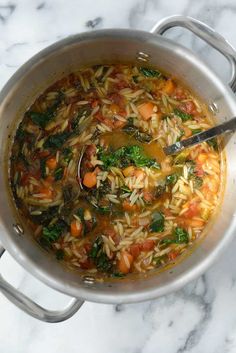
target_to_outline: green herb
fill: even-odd
[[[210,139],[207,141],[206,141],[210,147],[211,146],[215,151],[218,151],[218,144],[216,138],[212,138]]]
[[[140,73],[144,75],[146,77],[152,78],[156,77],[158,78],[162,76],[162,75],[159,71],[155,70],[145,67],[140,67],[139,69]]]
[[[192,119],[192,115],[191,115],[180,110],[178,109],[176,107],[173,111],[175,115],[181,118],[183,122],[184,121],[190,120]]]
[[[152,221],[150,225],[150,231],[153,232],[163,232],[164,230],[164,217],[162,213],[160,212],[154,212],[152,215]]]
[[[62,167],[60,167],[56,169],[54,173],[55,182],[56,181],[61,180],[63,176],[63,172],[64,172]]]
[[[203,183],[203,179],[197,176],[194,176],[193,180],[193,184],[194,188],[198,188],[197,189],[201,187]]]
[[[136,76],[132,76],[132,78],[135,84],[136,83],[137,85],[138,81],[138,77],[140,76],[134,75]]]
[[[186,163],[185,164],[188,170],[188,173],[189,177],[194,176],[195,176],[195,171],[196,165],[195,161],[191,160],[186,160]]]
[[[174,160],[174,164],[176,164],[176,165],[185,163],[186,160],[189,154],[189,151],[183,151],[181,152],[176,156]]]
[[[200,129],[193,129],[191,130],[193,135],[197,134],[203,131],[201,130],[203,129],[198,128]]]
[[[46,176],[46,159],[40,159],[40,168],[41,178],[43,178],[43,180]]]
[[[56,259],[59,260],[59,261],[64,259],[64,255],[65,255],[64,251],[61,249],[59,249],[57,250],[55,256],[56,254]]]
[[[158,185],[157,186],[155,189],[154,194],[155,197],[157,198],[161,196],[166,190],[166,185],[164,181]]]
[[[153,261],[156,266],[160,266],[161,265],[163,260],[165,259],[166,255],[161,255],[163,256],[158,256],[153,258]]]
[[[89,256],[93,261],[98,269],[102,271],[107,272],[111,271],[113,266],[112,262],[103,251],[103,241],[101,237],[102,236],[98,236],[94,242],[90,251]]]
[[[173,233],[173,237],[172,239],[168,238],[166,238],[161,241],[161,243],[165,245],[174,243],[177,244],[181,244],[188,243],[189,241],[189,236],[187,231],[180,227],[176,227]]]
[[[107,214],[111,212],[111,207],[109,206],[97,206],[97,211],[102,214]]]
[[[124,167],[130,165],[134,165],[137,167],[143,167],[145,166],[160,169],[160,165],[157,163],[155,159],[152,159],[146,156],[143,151],[142,147],[134,145],[130,146],[121,147],[120,149],[119,149],[110,153],[100,149],[98,153],[98,157],[103,163],[103,168],[106,170],[111,168],[112,167]]]
[[[71,135],[71,133],[67,131],[64,132],[52,135],[49,136],[44,143],[44,148],[55,149],[60,149],[62,146],[67,140]]]
[[[126,276],[124,274],[119,272],[114,272],[116,273],[112,273],[111,276],[111,277],[116,278],[121,278]]]
[[[189,241],[189,236],[187,232],[187,231],[180,227],[177,227],[175,230],[174,234],[175,236],[175,243],[181,244],[184,243],[188,243]]]
[[[178,178],[178,177],[177,173],[173,173],[173,174],[167,176],[166,179],[166,184],[169,185],[173,185],[177,182]]]
[[[52,106],[48,108],[45,112],[29,112],[27,113],[30,118],[34,123],[42,128],[45,128],[48,123],[53,119],[56,113],[56,111],[62,100],[64,96],[62,92],[59,92],[57,97]]]
[[[77,116],[72,120],[71,124],[71,128],[74,130],[76,130],[78,127],[80,120],[84,115],[85,117],[89,115],[91,111],[91,108],[88,106],[84,106],[82,107],[81,107],[77,114]]]
[[[43,228],[41,239],[45,243],[49,245],[52,243],[57,241],[66,229],[67,227],[66,223],[62,220],[58,220],[57,222],[53,224]]]

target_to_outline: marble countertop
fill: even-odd
[[[57,353],[62,352],[75,353],[182,353],[186,352],[197,353],[236,353],[236,239],[217,263],[202,276],[175,293],[152,301],[136,304],[115,306],[90,303],[85,303],[79,312],[68,321],[57,324],[48,324],[40,322],[24,314],[0,294],[0,353]],[[0,0],[0,86],[2,87],[16,69],[35,53],[57,40],[71,34],[100,28],[117,27],[134,28],[148,30],[161,18],[175,14],[189,15],[201,20],[213,27],[223,35],[236,47],[236,31],[235,27],[236,5],[234,0],[200,0],[196,1],[188,0],[119,0],[5,0]],[[25,272],[7,253],[1,258],[1,273],[11,283],[41,304],[53,309],[60,308],[68,301],[67,297],[50,289]],[[227,79],[228,71],[224,60],[198,40],[184,31],[171,31],[169,36],[187,45],[203,56],[211,65],[214,61],[214,68],[223,79]]]

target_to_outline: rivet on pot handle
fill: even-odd
[[[197,20],[190,17],[176,15],[165,18],[159,22],[151,29],[151,33],[157,34],[161,35],[169,29],[175,27],[181,27],[185,28],[189,30],[207,43],[214,48],[223,55],[224,55],[230,64],[231,68],[231,77],[229,83],[230,86],[235,93],[236,89],[236,52],[234,48],[229,44],[227,40],[207,25]]]
[[[54,323],[64,321],[68,319],[74,315],[80,308],[84,302],[78,299],[74,298],[70,301],[69,305],[64,309],[59,311],[59,310],[52,311],[45,309],[27,297],[27,296],[20,292],[7,282],[3,278],[0,274],[0,290],[4,296],[5,296],[14,304],[19,308],[31,316],[42,321],[47,322]],[[0,259],[4,252],[6,250],[0,245]]]

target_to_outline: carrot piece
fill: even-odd
[[[129,166],[125,168],[125,170],[124,168],[122,172],[125,177],[132,176],[133,176],[135,170],[134,166]]]
[[[91,188],[95,186],[97,182],[96,174],[93,172],[88,172],[84,175],[83,182],[83,183],[86,187]]]
[[[197,227],[195,228],[200,228],[204,226],[205,222],[203,220],[191,219],[187,219],[185,222],[185,224],[189,226],[194,228]]]
[[[145,177],[145,172],[143,170],[139,169],[135,169],[133,174],[136,178],[140,177],[140,180],[143,180]]]
[[[77,220],[73,220],[70,225],[70,231],[71,235],[75,237],[79,237],[82,233],[82,224],[79,220],[75,219]]]
[[[146,102],[148,103],[144,103],[138,106],[138,110],[140,114],[145,121],[150,119],[152,114],[155,112],[153,112],[154,104],[150,102]]]
[[[50,170],[54,170],[57,166],[57,161],[55,157],[52,157],[46,160],[46,165]]]
[[[126,251],[122,251],[120,259],[118,263],[118,268],[121,273],[126,274],[129,272],[130,272],[131,267],[134,259],[132,255],[128,252]]]
[[[41,187],[38,192],[41,196],[39,197],[42,199],[51,199],[53,194],[52,190],[48,187]]]
[[[46,187],[50,187],[54,181],[55,180],[54,177],[49,175],[50,176],[48,176],[42,181],[43,183]]]
[[[183,126],[184,134],[185,137],[190,137],[192,134],[192,130],[185,126]]]
[[[170,79],[166,81],[165,85],[162,90],[162,91],[168,95],[172,94],[174,92],[175,86],[174,82]]]
[[[202,165],[203,164],[205,163],[208,157],[206,153],[200,153],[197,157],[197,162]]]

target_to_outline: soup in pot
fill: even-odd
[[[163,147],[191,136],[211,127],[213,123],[204,107],[192,93],[178,82],[155,69],[116,64],[87,67],[65,77],[43,92],[25,114],[17,130],[12,148],[10,171],[11,186],[16,206],[38,242],[45,248],[54,253],[56,258],[70,267],[89,273],[100,273],[108,277],[120,277],[132,273],[148,272],[174,262],[200,237],[209,221],[213,216],[220,199],[220,182],[222,178],[220,149],[215,139],[190,148],[174,156],[164,156]]]

